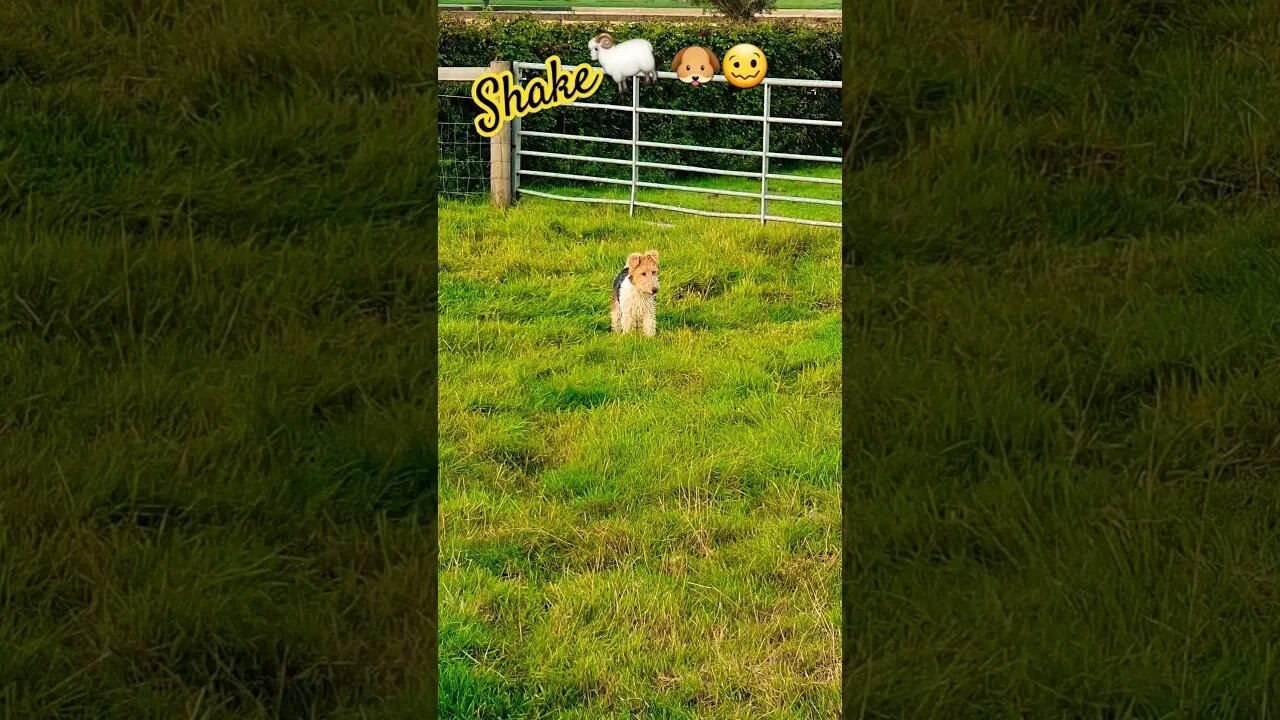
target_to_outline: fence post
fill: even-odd
[[[499,132],[490,138],[490,186],[491,202],[494,207],[505,208],[511,204],[511,152],[512,148],[511,123],[505,123]],[[512,70],[512,63],[503,61],[492,61],[489,66],[489,71],[496,73],[508,72]]]
[[[771,102],[771,85],[766,82],[764,86],[763,113],[762,148],[761,193],[761,201],[760,220],[762,224],[767,223],[768,195],[769,144],[769,119],[771,112],[770,106]]]
[[[632,106],[633,121],[632,126],[632,180],[631,184],[629,214],[634,217],[638,178],[639,107],[640,86],[639,77],[632,77],[631,82],[633,91]]]

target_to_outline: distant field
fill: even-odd
[[[526,198],[504,215],[481,203],[444,203],[440,214],[441,664],[440,710],[445,718],[831,718],[838,708],[840,343],[838,231],[831,229],[700,218],[645,210],[629,219],[626,209]],[[610,283],[628,253],[653,247],[662,252],[659,333],[654,339],[609,334]]]
[[[522,0],[518,2],[495,2],[488,5],[491,10],[587,10],[595,8],[638,8],[649,9],[672,8],[697,8],[701,6],[678,0],[594,0],[590,2],[579,3],[565,2],[561,0]],[[839,10],[842,4],[836,0],[778,0],[777,9]],[[478,2],[440,3],[441,10],[460,9],[476,10],[485,8],[484,3]]]

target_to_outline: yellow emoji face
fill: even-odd
[[[730,84],[740,88],[750,88],[759,84],[764,78],[767,72],[767,59],[763,52],[757,47],[749,44],[740,44],[730,49],[724,57],[722,68],[725,77]]]

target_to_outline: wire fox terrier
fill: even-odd
[[[627,257],[626,267],[614,278],[611,315],[613,331],[626,334],[639,325],[646,336],[653,337],[656,332],[656,297],[659,288],[658,275],[658,251],[649,250],[644,253],[633,253]]]

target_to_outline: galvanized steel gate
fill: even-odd
[[[769,158],[840,164],[840,157],[771,152],[769,148],[769,128],[773,123],[841,127],[840,120],[776,117],[771,115],[771,87],[778,86],[841,89],[841,81],[788,79],[767,77],[760,83],[764,86],[763,115],[723,114],[644,107],[640,102],[640,83],[638,78],[631,78],[632,102],[629,106],[574,101],[574,107],[630,112],[632,116],[632,137],[626,139],[521,130],[519,117],[512,122],[511,180],[513,197],[519,193],[558,200],[628,205],[632,216],[637,207],[672,211],[705,216],[795,223],[840,228],[839,222],[798,218],[770,213],[769,200],[833,206],[840,206],[842,201],[836,200],[769,194],[769,179],[840,185],[842,180],[799,175],[769,173]],[[762,123],[762,147],[759,151],[640,141],[640,118],[641,114],[661,114],[758,122]],[[665,189],[760,199],[759,214],[717,212],[641,201],[637,199],[637,188]],[[759,173],[640,161],[638,152],[641,147],[697,151],[759,157],[762,165]],[[759,179],[762,187],[758,193],[639,181],[639,168],[650,168]],[[574,197],[520,188],[520,176],[536,176],[630,186],[630,199]],[[520,156],[575,160],[631,166],[631,180],[521,169]],[[521,137],[538,137],[632,146],[631,160],[528,150],[521,149]],[[521,84],[521,70],[546,71],[542,63],[514,62],[515,83]],[[679,79],[675,72],[658,72],[659,79]],[[715,75],[713,82],[727,82],[723,75]]]

